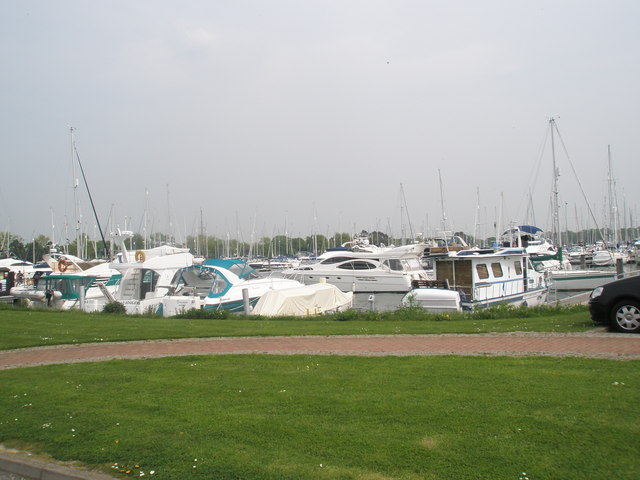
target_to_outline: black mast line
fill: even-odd
[[[104,236],[100,223],[90,191],[82,165],[79,156],[77,149],[74,143],[74,151],[80,168],[91,205],[94,215],[103,243],[106,252],[107,258],[110,259],[111,255],[109,248]]]

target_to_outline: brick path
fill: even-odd
[[[536,333],[413,335],[328,336],[246,337],[236,337],[100,343],[39,347],[0,352],[0,369],[59,363],[104,361],[116,358],[152,358],[166,356],[263,353],[268,354],[352,355],[365,356],[398,355],[511,355],[576,356],[619,360],[640,359],[640,335],[609,333],[605,331],[569,334]]]

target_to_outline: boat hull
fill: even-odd
[[[597,287],[613,281],[617,278],[616,272],[610,271],[590,271],[586,270],[578,271],[551,271],[551,279],[553,288],[558,291],[578,291],[591,290]]]
[[[302,272],[297,272],[293,275],[287,277],[297,280],[306,285],[316,284],[324,281],[335,286],[344,292],[365,293],[405,293],[411,289],[411,278],[407,275],[400,275],[392,276],[385,272],[379,275],[374,272],[365,274],[354,275],[342,274],[319,274],[315,273],[309,274]]]
[[[544,305],[547,301],[549,290],[546,286],[541,288],[536,288],[523,292],[516,293],[495,298],[488,298],[483,300],[467,301],[463,300],[461,303],[463,310],[473,310],[481,308],[487,308],[505,304],[516,307],[523,306],[535,307]]]

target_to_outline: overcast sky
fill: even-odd
[[[8,229],[28,240],[42,233],[63,244],[66,221],[72,239],[75,218],[69,125],[75,127],[75,142],[100,219],[141,232],[146,204],[149,231],[171,232],[179,238],[197,231],[201,214],[207,233],[248,239],[286,232],[294,236],[341,231],[379,230],[397,235],[402,230],[432,234],[441,227],[444,207],[447,228],[473,233],[477,215],[480,235],[492,236],[495,222],[534,223],[549,230],[552,177],[549,119],[554,116],[577,177],[556,137],[562,227],[591,226],[579,181],[599,222],[606,223],[607,145],[611,152],[619,212],[638,226],[640,167],[640,4],[637,0],[567,1],[371,1],[262,1],[49,1],[4,0],[0,4],[0,232]],[[94,224],[84,186],[80,179],[81,220],[93,236]]]

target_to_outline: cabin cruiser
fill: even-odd
[[[111,269],[108,263],[101,262],[83,270],[75,267],[61,272],[57,270],[53,272],[49,269],[35,271],[29,278],[25,277],[22,282],[11,288],[10,292],[16,299],[23,299],[30,305],[38,307],[49,307],[63,309],[79,308],[89,312],[100,311],[105,303],[105,292],[111,294],[115,292],[118,286],[121,276],[118,271]]]
[[[535,269],[526,250],[522,248],[507,248],[497,250],[487,249],[483,250],[477,249],[465,250],[438,255],[433,258],[435,265],[435,281],[416,281],[413,288],[402,300],[403,305],[418,305],[429,311],[436,312],[471,310],[506,303],[516,306],[522,305],[537,306],[545,303],[549,292],[549,277],[546,272]]]
[[[431,277],[428,272],[424,270],[421,264],[421,260],[426,244],[419,243],[396,247],[380,247],[369,245],[365,250],[360,246],[356,248],[344,246],[329,250],[319,256],[316,263],[304,265],[296,268],[287,269],[282,272],[283,277],[297,280],[307,285],[318,283],[322,281],[337,286],[342,292],[367,293],[391,293],[406,292],[410,290],[412,280],[427,280]]]
[[[107,300],[120,302],[124,305],[127,314],[162,313],[162,298],[172,292],[172,280],[178,270],[193,265],[194,256],[189,251],[164,255],[154,256],[150,259],[131,263],[122,263],[114,262],[109,265],[122,272],[122,279],[118,288],[110,299],[107,295]],[[138,260],[143,260],[139,256]]]
[[[120,250],[113,262],[99,261],[86,262],[75,256],[60,252],[52,245],[50,251],[44,257],[50,267],[46,275],[35,272],[31,279],[12,288],[10,292],[14,297],[25,299],[35,306],[59,308],[63,309],[78,308],[88,312],[101,311],[109,301],[118,301],[124,304],[128,313],[140,313],[153,312],[158,308],[159,298],[165,294],[167,290],[155,290],[159,279],[164,272],[169,278],[163,283],[168,284],[177,269],[193,263],[193,257],[188,250],[165,245],[155,248],[133,251],[127,251],[124,244],[127,232],[119,232],[115,238],[119,245]]]
[[[188,266],[177,270],[171,282],[171,292],[163,301],[163,314],[169,316],[190,308],[223,309],[235,312],[242,312],[244,307],[243,291],[247,291],[249,305],[254,306],[262,295],[271,290],[279,290],[297,288],[304,286],[300,282],[276,276],[263,277],[257,274],[253,268],[243,260],[237,259],[207,259],[202,264]]]

